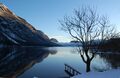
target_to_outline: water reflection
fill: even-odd
[[[64,63],[68,64],[76,69],[82,73],[83,72],[85,72],[85,65],[80,56],[75,47],[46,47],[48,48],[42,47],[9,47],[5,48],[0,48],[0,78],[3,77],[16,78],[32,78],[36,77],[41,78],[59,78],[68,77],[68,76],[64,71]],[[95,72],[96,70],[97,69],[101,69],[98,71],[102,71],[107,70],[114,67],[115,68],[120,67],[120,55],[116,54],[107,54],[103,53],[105,54],[97,54],[93,60],[92,63],[91,68],[92,66],[92,72],[96,66]]]
[[[114,53],[106,53],[108,54],[104,53],[100,54],[100,56],[102,59],[103,57],[105,61],[106,60],[109,64],[111,67],[112,68],[116,68],[120,67],[120,53],[116,53],[112,52]]]
[[[37,47],[9,47],[5,48],[0,48],[0,77],[15,78],[24,72],[28,69],[30,68],[35,64],[39,62],[41,62],[47,57],[48,57],[49,54],[55,54],[58,52],[55,50],[51,50],[41,47],[43,48]]]

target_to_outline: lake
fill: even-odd
[[[0,55],[0,77],[18,78],[64,78],[69,76],[64,72],[64,65],[65,63],[73,67],[77,70],[81,72],[81,73],[85,72],[85,64],[82,60],[79,53],[77,52],[76,47],[5,47],[0,49],[1,54]],[[120,59],[119,54],[97,54],[93,60],[91,66],[92,71],[103,71],[111,69],[111,68],[115,68],[120,67]]]

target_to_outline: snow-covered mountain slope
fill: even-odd
[[[22,18],[16,15],[12,12],[4,5],[1,3],[0,4],[0,34],[3,34],[2,35],[2,36],[0,35],[0,38],[1,37],[5,37],[1,39],[3,39],[8,40],[15,44],[26,45],[44,45],[51,44],[51,43],[48,36],[41,31],[36,30],[34,27],[25,20]]]

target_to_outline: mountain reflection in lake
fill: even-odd
[[[19,78],[36,78],[34,77],[41,78],[61,78],[68,77],[68,76],[64,71],[64,63],[66,63],[70,65],[76,69],[81,72],[85,72],[85,65],[82,60],[76,49],[75,47],[40,47],[8,47],[6,48],[1,48],[0,51],[0,77]],[[97,56],[93,59],[91,67],[92,67],[92,70],[107,70],[111,68],[112,67],[119,67],[120,65],[119,59],[120,57],[116,57],[120,55],[116,55],[115,58],[111,58],[113,57],[112,55],[108,56],[109,55],[104,55],[100,54],[102,55],[95,55]]]
[[[8,47],[6,48],[1,48],[0,51],[0,77],[5,77],[14,78],[24,72],[30,68],[36,63],[43,61],[49,54],[54,54],[57,52],[54,50],[49,51],[48,49],[39,47]]]

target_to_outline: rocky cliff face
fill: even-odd
[[[0,36],[1,40],[2,40],[4,41],[0,41],[1,42],[6,41],[4,42],[8,41],[8,42],[20,45],[46,45],[51,44],[51,43],[47,35],[46,35],[41,31],[36,30],[34,27],[25,20],[22,18],[16,15],[12,12],[4,5],[1,3],[0,4]]]

